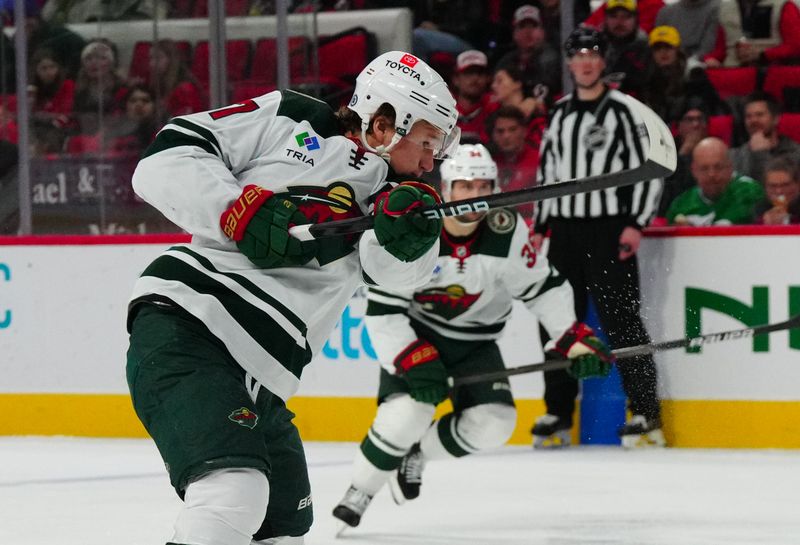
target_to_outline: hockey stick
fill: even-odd
[[[662,120],[650,109],[632,98],[634,107],[642,119],[649,139],[649,147],[645,156],[645,160],[640,166],[623,171],[603,174],[551,184],[542,185],[520,190],[418,208],[412,213],[419,213],[431,218],[441,218],[460,215],[473,212],[485,212],[492,208],[510,206],[610,188],[630,185],[646,180],[668,176],[674,172],[677,164],[677,155],[674,140],[669,130]],[[324,223],[295,226],[289,230],[292,235],[301,241],[360,232],[373,228],[374,216],[369,215],[361,217]]]
[[[612,351],[617,360],[627,359],[633,357],[652,354],[657,352],[679,348],[698,347],[713,343],[737,339],[750,338],[756,335],[760,335],[789,329],[800,328],[800,313],[788,320],[778,323],[692,337],[656,343],[650,343],[616,349]],[[456,387],[483,382],[501,379],[516,375],[540,371],[544,371],[569,368],[572,363],[568,358],[510,368],[500,371],[471,375],[452,379],[452,386]]]

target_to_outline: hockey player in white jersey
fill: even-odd
[[[389,52],[378,57],[359,75],[348,112],[335,113],[324,103],[289,90],[270,93],[226,108],[172,119],[160,132],[134,173],[133,184],[136,193],[193,236],[191,244],[170,248],[148,266],[135,285],[129,309],[130,342],[127,376],[134,407],[165,461],[173,487],[184,501],[170,543],[184,545],[300,544],[312,521],[312,502],[302,444],[284,402],[297,390],[304,366],[321,348],[360,283],[409,290],[426,282],[435,265],[441,221],[404,213],[413,207],[436,203],[439,195],[427,185],[408,181],[432,169],[434,158],[445,158],[458,142],[456,105],[443,79],[424,62],[405,52]],[[291,226],[360,216],[375,213],[374,231],[320,241],[302,242],[287,234]]]
[[[333,509],[333,515],[349,526],[357,526],[373,496],[390,480],[393,496],[398,503],[419,496],[423,466],[429,461],[455,458],[505,444],[515,427],[516,411],[507,379],[448,389],[448,378],[504,369],[504,365],[496,341],[512,311],[512,299],[519,299],[534,313],[554,340],[545,349],[574,360],[570,372],[579,378],[607,375],[613,358],[606,347],[585,324],[575,322],[572,287],[532,246],[526,224],[516,212],[506,209],[493,209],[486,214],[472,213],[444,220],[437,267],[423,288],[370,287],[366,320],[370,338],[381,363],[378,412],[355,458],[351,484],[341,502]],[[446,201],[486,196],[494,191],[498,168],[483,145],[460,145],[454,157],[441,163],[442,195]],[[431,424],[436,405],[449,395],[455,410]]]

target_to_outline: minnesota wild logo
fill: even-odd
[[[230,414],[228,419],[242,426],[252,429],[256,426],[258,419],[258,415],[243,406],[242,408],[236,410]]]
[[[443,288],[439,287],[430,288],[414,295],[414,300],[421,306],[423,310],[441,316],[446,319],[450,320],[466,312],[478,299],[482,292],[474,293],[468,293],[464,287],[456,284],[453,284]]]

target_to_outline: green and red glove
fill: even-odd
[[[439,356],[438,350],[430,343],[419,338],[403,350],[395,359],[394,363],[397,375],[403,377],[408,384],[411,397],[420,402],[437,405],[447,397],[449,389],[447,372]]]
[[[224,233],[237,244],[238,249],[257,266],[264,269],[282,267],[303,266],[316,256],[317,240],[301,241],[289,235],[289,230],[292,226],[310,223],[308,219],[290,200],[280,197],[274,197],[274,193],[256,185],[247,185],[240,196],[221,216],[220,225]]]
[[[442,225],[442,218],[431,219],[419,214],[409,213],[417,208],[441,203],[441,199],[434,189],[427,184],[409,181],[401,183],[390,191],[380,194],[376,200],[374,229],[379,243],[390,253],[398,259],[405,262],[415,261],[429,250],[440,236]]]
[[[580,379],[608,376],[611,366],[615,359],[609,348],[594,334],[593,330],[583,323],[575,322],[556,342],[550,341],[545,348],[546,352],[555,353],[561,357],[565,357],[573,361],[567,371],[573,378]]]

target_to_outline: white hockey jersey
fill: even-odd
[[[440,239],[440,252],[435,270],[428,282],[421,288],[393,289],[374,287],[369,289],[366,322],[373,346],[383,367],[391,373],[395,372],[394,359],[418,338],[411,324],[413,320],[423,324],[444,337],[460,340],[489,340],[498,338],[511,314],[513,299],[521,300],[536,316],[553,339],[558,339],[575,321],[573,292],[569,282],[552,267],[545,256],[535,253],[528,228],[517,213],[506,209],[496,209],[489,212],[472,236],[463,240],[451,238],[444,230]]]
[[[434,267],[439,244],[412,264],[399,261],[379,245],[373,231],[320,241],[319,258],[302,267],[257,269],[220,228],[220,217],[248,184],[258,185],[290,199],[315,223],[360,216],[369,213],[374,194],[393,185],[387,162],[340,135],[333,111],[325,103],[291,91],[270,93],[227,108],[175,118],[162,129],[133,174],[133,187],[137,194],[193,236],[191,245],[171,247],[146,269],[135,285],[130,308],[142,301],[167,301],[179,306],[201,320],[248,373],[284,401],[297,390],[302,369],[321,348],[360,283],[412,287],[424,284]]]

